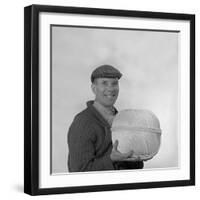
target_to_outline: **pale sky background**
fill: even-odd
[[[118,110],[127,109],[148,109],[152,111],[156,114],[160,121],[162,132],[162,140],[159,153],[150,161],[145,162],[145,168],[166,168],[178,166],[178,152],[180,148],[178,144],[178,37],[178,33],[172,32],[166,32],[135,30],[103,29],[80,27],[58,27],[54,26],[52,29],[52,172],[59,173],[67,172],[67,158],[68,154],[67,137],[68,129],[75,115],[79,112],[86,108],[86,102],[94,98],[91,88],[90,75],[95,68],[102,64],[109,64],[119,69],[123,75],[120,81],[120,91],[118,99],[115,105]]]

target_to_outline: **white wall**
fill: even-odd
[[[144,168],[166,168],[178,166],[178,152],[180,145],[178,149],[178,123],[177,119],[178,113],[178,42],[179,34],[175,32],[135,31],[126,30],[94,29],[71,27],[53,27],[52,30],[52,124],[52,172],[59,173],[67,172],[67,157],[68,153],[67,138],[67,133],[74,116],[86,107],[86,101],[95,99],[91,89],[90,76],[93,70],[100,64],[111,64],[119,69],[123,75],[120,81],[120,88],[119,97],[115,105],[118,110],[129,109],[147,109],[153,111],[160,121],[162,132],[162,144],[158,154],[151,160],[145,163]]]
[[[0,172],[1,176],[0,181],[1,199],[19,199],[21,200],[34,198],[27,195],[23,194],[23,7],[32,4],[44,4],[93,7],[106,8],[126,9],[169,12],[188,13],[192,13],[196,14],[196,21],[199,21],[200,13],[200,9],[198,5],[198,0],[181,0],[183,1],[173,0],[164,1],[154,0],[150,1],[146,0],[141,0],[137,2],[132,1],[120,0],[116,1],[112,0],[89,0],[81,1],[56,0],[47,1],[43,0],[27,1],[17,0],[19,1],[10,0],[1,2],[0,22],[1,26],[0,39],[1,62],[0,85],[1,96],[0,101],[0,115],[1,123],[0,130],[2,137],[0,141],[0,159],[1,157]],[[199,158],[200,154],[199,137],[198,133],[200,129],[198,121],[200,118],[199,104],[196,104],[196,117],[197,115],[196,124],[196,144],[197,171],[196,178],[197,185],[194,187],[181,187],[156,189],[125,191],[106,192],[83,194],[72,194],[52,196],[47,197],[50,199],[92,199],[112,198],[119,199],[126,197],[126,199],[169,199],[186,199],[190,198],[197,199],[197,195],[200,194],[200,178],[199,174],[200,160]],[[196,83],[200,86],[200,70],[196,68]],[[199,86],[197,86],[196,103],[200,100]],[[199,54],[199,36],[196,40],[196,45],[197,55]],[[196,66],[199,64],[199,57],[196,55]],[[196,36],[200,35],[199,25],[196,32]],[[41,196],[36,199],[45,199],[47,196]]]

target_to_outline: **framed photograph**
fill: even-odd
[[[24,192],[31,195],[86,192],[165,187],[195,185],[195,14],[171,13],[92,8],[32,5],[24,8],[24,98]]]

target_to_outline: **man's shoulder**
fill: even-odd
[[[73,122],[74,123],[80,122],[79,123],[81,122],[84,123],[89,123],[92,119],[92,115],[91,111],[87,108],[83,110],[82,111],[75,115]]]
[[[83,135],[87,134],[85,133],[90,134],[92,129],[93,129],[94,121],[92,115],[88,110],[86,107],[86,109],[77,114],[74,118],[74,119],[71,124],[68,131],[68,135],[69,137],[73,135],[74,138],[76,135],[80,135],[85,134]]]

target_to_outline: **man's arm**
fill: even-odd
[[[128,169],[142,169],[144,165],[143,163],[138,156],[135,156],[134,158],[134,152],[132,151],[125,153],[121,153],[118,149],[118,142],[117,139],[113,145],[113,149],[110,156],[112,161],[115,163],[115,168],[119,170]],[[131,161],[127,161],[126,159],[131,157],[132,160]]]
[[[68,135],[69,156],[68,160],[69,170],[71,172],[92,171],[109,170],[114,170],[114,167],[112,161],[111,162],[109,151],[105,151],[105,154],[100,157],[96,157],[95,152],[95,136],[94,131],[91,126],[91,125],[87,123],[83,120],[79,120],[78,122],[73,122],[69,130]],[[109,147],[112,148],[112,145]]]

